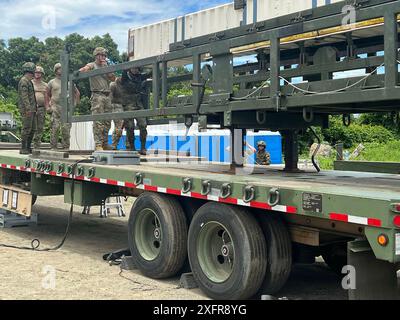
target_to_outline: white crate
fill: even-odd
[[[164,54],[169,51],[169,45],[175,42],[189,39],[237,27],[239,27],[244,21],[248,24],[254,23],[254,2],[257,1],[257,21],[261,21],[277,17],[312,8],[313,5],[322,6],[328,3],[333,3],[341,1],[339,0],[307,0],[247,0],[247,9],[234,10],[233,2],[223,5],[189,14],[172,19],[140,27],[132,28],[129,31],[128,52],[131,60],[137,60]]]

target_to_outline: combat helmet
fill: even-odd
[[[27,62],[22,65],[22,69],[23,73],[27,73],[28,72],[33,74],[35,71],[36,67],[34,63],[30,62]]]
[[[58,69],[62,68],[62,67],[61,63],[56,63],[54,66],[53,70],[55,73]]]
[[[257,144],[257,146],[261,146],[266,147],[266,143],[263,141],[258,141]]]
[[[43,67],[39,66],[36,66],[35,72],[39,72],[43,74],[44,75],[45,75],[45,71],[44,71]]]
[[[107,54],[107,50],[105,48],[101,47],[96,47],[93,53],[93,54],[95,57],[100,54],[108,55]]]

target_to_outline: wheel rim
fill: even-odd
[[[140,254],[145,260],[150,261],[155,260],[159,254],[161,249],[162,239],[162,231],[159,219],[157,215],[152,209],[146,208],[141,211],[137,214],[137,218],[134,229],[134,235],[136,246]]]
[[[235,252],[234,246],[231,235],[223,225],[217,222],[210,222],[205,224],[200,231],[197,243],[197,255],[200,266],[205,275],[212,281],[216,283],[222,283],[229,279],[233,271]]]

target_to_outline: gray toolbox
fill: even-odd
[[[101,163],[109,165],[140,165],[140,154],[135,151],[97,151],[92,154],[95,163]]]

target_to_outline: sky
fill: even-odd
[[[0,0],[0,6],[4,12],[0,21],[0,38],[6,41],[10,38],[19,37],[27,38],[35,36],[42,40],[48,37],[63,37],[68,34],[76,32],[87,37],[109,33],[117,43],[121,52],[127,50],[127,40],[129,28],[135,27],[157,22],[200,10],[231,2],[231,0],[186,0],[182,1],[174,0],[70,0]]]

